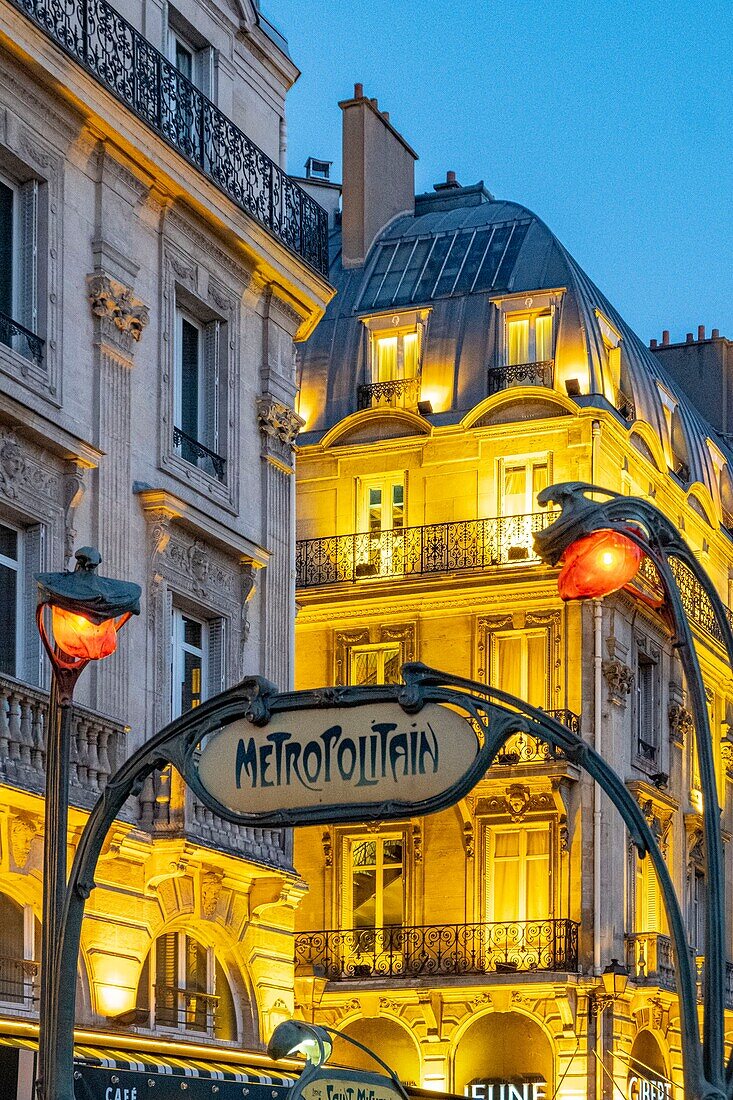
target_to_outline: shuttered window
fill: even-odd
[[[44,684],[44,665],[35,620],[37,593],[35,574],[42,570],[44,528],[39,524],[23,529],[0,523],[0,617],[4,627],[0,635],[0,671],[37,686]]]
[[[32,358],[31,350],[23,333],[16,328],[18,324],[33,334],[38,334],[38,218],[39,184],[35,179],[19,184],[0,178],[0,313],[6,320],[0,324],[0,341],[25,357]]]
[[[225,396],[222,380],[221,349],[225,342],[225,326],[218,320],[202,322],[180,309],[176,311],[176,328],[174,350],[174,401],[175,423],[174,433],[176,449],[183,459],[221,481],[225,480],[225,442],[223,429],[225,418],[222,406]]]
[[[659,732],[660,718],[658,692],[658,666],[656,661],[645,653],[638,653],[635,680],[636,702],[635,716],[636,734],[636,751],[639,758],[650,763],[656,763],[659,747]]]
[[[225,665],[226,622],[222,617],[206,620],[197,618],[177,608],[171,608],[171,717],[176,717],[198,706],[206,699],[221,692],[225,686]]]

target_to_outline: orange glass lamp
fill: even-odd
[[[38,574],[39,598],[37,617],[40,634],[63,692],[65,679],[75,679],[89,661],[105,658],[116,650],[118,631],[131,616],[139,613],[140,586],[98,576],[96,571],[102,560],[97,549],[85,547],[76,552],[76,569],[72,572]],[[46,608],[50,609],[51,633],[47,629]]]
[[[599,598],[617,591],[632,580],[639,568],[643,555],[642,549],[620,531],[601,529],[575,541],[566,549],[560,563],[562,567],[558,579],[559,596],[564,600]]]

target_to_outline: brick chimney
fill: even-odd
[[[364,97],[362,84],[355,84],[354,98],[338,103],[343,113],[342,264],[347,268],[361,266],[377,234],[392,218],[401,213],[414,211],[414,165],[417,155],[390,122],[388,114],[379,110],[377,100]]]

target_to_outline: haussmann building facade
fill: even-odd
[[[343,103],[343,185],[333,183],[328,163],[310,161],[304,184],[330,211],[331,281],[338,291],[319,327],[298,354],[299,411],[306,424],[298,442],[296,687],[395,682],[402,662],[412,660],[503,688],[552,713],[596,747],[619,772],[662,847],[685,912],[691,953],[704,965],[702,902],[707,878],[701,840],[701,793],[685,687],[670,635],[648,598],[657,583],[649,570],[636,580],[637,592],[566,606],[557,597],[556,572],[539,563],[532,535],[553,520],[537,503],[537,492],[556,481],[581,480],[652,499],[678,526],[730,605],[733,515],[731,456],[725,437],[700,414],[658,357],[642,343],[542,220],[521,205],[494,198],[482,183],[461,187],[452,172],[428,194],[414,195],[414,152],[359,84]],[[616,811],[584,772],[542,743],[516,735],[469,797],[449,812],[385,826],[311,828],[295,832],[295,864],[310,888],[296,912],[296,1004],[305,1018],[329,1023],[387,1055],[405,1082],[491,1100],[682,1097],[679,1021],[670,943],[657,881],[648,861],[639,858]],[[731,828],[732,706],[730,672],[711,608],[689,573],[678,574],[702,663],[713,734],[724,838]],[[614,959],[629,969],[627,990],[612,1003],[599,998],[600,974]],[[706,379],[718,378],[708,356]],[[730,918],[726,952],[733,958]]]
[[[224,3],[82,0],[0,0],[0,860],[0,1092],[5,1100],[32,1100],[38,1014],[44,771],[49,671],[35,628],[36,572],[73,567],[75,547],[98,545],[105,575],[142,585],[142,614],[123,629],[117,654],[83,673],[72,735],[70,858],[89,810],[114,769],[167,721],[245,675],[262,674],[286,687],[293,676],[293,440],[297,430],[293,344],[315,327],[329,299],[325,213],[286,173],[285,95],[299,74],[283,37],[251,0]],[[303,886],[293,867],[291,837],[283,831],[237,828],[215,817],[185,791],[178,776],[166,771],[149,781],[107,838],[86,912],[77,982],[79,1089],[87,1087],[84,1066],[109,1067],[99,1095],[175,1095],[276,1096],[281,1078],[262,1054],[273,1027],[293,1012],[293,925]]]

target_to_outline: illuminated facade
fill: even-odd
[[[413,195],[413,152],[360,85],[344,104],[343,210],[331,233],[331,280],[339,291],[317,331],[299,353],[300,413],[306,423],[298,442],[296,686],[394,681],[404,660],[414,660],[514,692],[577,730],[611,762],[633,793],[664,849],[688,922],[690,950],[705,964],[701,907],[705,878],[694,732],[672,639],[654,609],[655,577],[643,571],[634,592],[580,605],[560,604],[556,575],[534,557],[532,535],[553,518],[536,505],[537,492],[551,482],[582,480],[654,499],[699,553],[728,605],[733,550],[728,499],[732,455],[719,437],[546,226],[521,205],[494,199],[481,184],[461,188],[452,174],[429,195]],[[655,875],[630,847],[624,826],[608,801],[570,761],[525,737],[514,737],[470,797],[452,811],[397,826],[310,828],[295,835],[295,864],[310,888],[297,911],[296,1001],[304,1017],[336,1026],[386,1053],[406,1082],[493,1100],[590,1097],[681,1095],[678,1019],[670,945]],[[709,699],[726,835],[731,827],[733,697],[728,667],[706,599],[681,571],[680,581],[697,640]],[[614,1003],[599,997],[600,974],[615,958],[629,967],[628,988]]]
[[[285,685],[292,680],[293,521],[294,341],[312,331],[331,295],[324,258],[325,214],[285,173],[285,97],[298,74],[283,38],[254,3],[107,4],[105,0],[2,2],[0,6],[0,752],[0,1077],[3,1095],[30,1100],[38,1010],[44,761],[49,672],[34,628],[35,573],[73,565],[73,550],[84,543],[100,546],[103,574],[140,583],[144,611],[122,634],[118,653],[81,677],[72,741],[70,853],[89,810],[114,768],[172,717],[248,674],[261,673]],[[184,791],[176,774],[163,773],[147,783],[108,839],[87,909],[78,979],[78,1021],[86,1047],[145,1052],[164,1064],[167,1052],[247,1061],[240,1051],[262,1051],[273,1026],[293,1011],[293,909],[302,892],[287,833],[233,827],[213,816]]]

